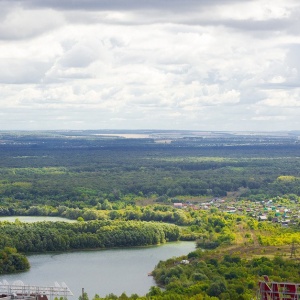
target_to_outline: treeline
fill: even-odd
[[[181,209],[177,209],[167,205],[156,205],[142,207],[138,206],[129,206],[124,209],[116,210],[109,208],[107,210],[87,209],[76,209],[64,207],[52,208],[54,207],[31,207],[25,215],[44,216],[58,216],[67,217],[74,220],[85,221],[94,220],[100,222],[123,222],[130,221],[157,222],[158,225],[165,223],[175,224],[181,227],[179,239],[189,241],[196,241],[201,248],[210,249],[215,248],[221,245],[226,245],[235,243],[241,226],[246,230],[252,230],[254,225],[257,229],[259,223],[250,217],[239,215],[224,213],[214,208],[207,210],[194,210],[193,208]],[[266,231],[270,232],[271,228],[275,228],[276,225],[270,223]],[[18,218],[15,224],[19,224]],[[250,238],[246,242],[251,242]],[[262,224],[265,226],[268,224]]]
[[[208,211],[189,209],[177,209],[167,205],[154,205],[142,207],[138,206],[127,206],[126,209],[113,209],[111,204],[107,202],[106,210],[70,208],[63,206],[57,208],[41,206],[32,206],[28,210],[20,209],[22,210],[15,209],[12,213],[16,215],[45,216],[59,216],[74,220],[85,221],[95,220],[102,221],[134,221],[159,222],[175,224],[179,226],[184,226],[181,231],[180,240],[198,240],[199,245],[203,248],[214,248],[222,244],[231,244],[235,239],[236,224],[239,224],[245,217],[231,214],[223,213],[214,208]],[[2,211],[4,214],[10,211],[0,207],[0,216]]]
[[[19,253],[16,252],[18,251],[14,248],[9,247],[5,247],[1,251],[1,246],[0,248],[0,274],[4,274],[17,272],[24,271],[28,270],[30,267],[30,265],[27,258],[23,255]]]
[[[26,223],[17,222],[13,223],[5,222],[0,222],[0,248],[9,247],[15,247],[18,251],[25,252],[63,251],[74,249],[97,248],[156,245],[168,241],[174,241],[178,240],[180,235],[179,228],[175,225],[170,224],[146,222],[128,221],[113,221],[107,220],[105,221],[97,221],[70,223],[62,222],[48,222]]]
[[[0,216],[58,216],[73,220],[77,220],[79,218],[86,221],[95,220],[105,220],[109,219],[114,220],[126,220],[149,221],[172,223],[179,225],[190,225],[194,223],[192,215],[195,214],[191,211],[187,211],[176,209],[171,206],[163,205],[156,205],[143,207],[127,205],[125,209],[123,203],[111,203],[106,200],[103,203],[92,208],[71,208],[64,206],[55,207],[38,205],[40,206],[32,206],[27,209],[19,208],[12,208],[0,207]]]
[[[91,220],[99,224],[100,228],[104,224],[130,224],[131,220],[135,224],[143,223],[144,224],[157,224],[158,228],[166,223],[182,226],[180,232],[179,239],[183,240],[196,241],[199,247],[206,249],[214,249],[220,246],[234,244],[241,240],[248,245],[252,245],[255,239],[261,245],[285,245],[290,244],[294,241],[299,243],[299,221],[288,228],[284,228],[277,223],[267,222],[260,222],[250,216],[238,214],[231,214],[219,211],[215,207],[208,210],[194,210],[193,208],[181,209],[176,209],[169,205],[154,205],[142,207],[138,206],[128,206],[124,209],[114,210],[108,201],[106,210],[93,208],[89,209],[70,208],[63,206],[56,208],[52,207],[32,206],[27,211],[23,211],[14,210],[15,213],[22,212],[26,215],[41,216],[59,216],[80,221],[74,224],[68,225],[72,228],[77,226],[82,227],[85,220],[88,225]],[[68,249],[69,246],[60,241],[59,249]],[[103,247],[98,237],[95,243],[96,247]],[[43,251],[49,251],[49,245],[46,250],[42,247],[37,247]],[[18,219],[13,224],[17,225],[22,224]],[[53,225],[55,232],[57,226]],[[92,237],[90,243],[96,238]],[[1,233],[3,227],[0,226]],[[104,245],[105,248],[110,245]],[[47,239],[52,240],[49,236]],[[29,227],[33,225],[28,224]]]

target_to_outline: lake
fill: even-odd
[[[72,220],[60,217],[44,216],[6,216],[4,217],[0,217],[0,221],[4,221],[15,222],[16,218],[17,219],[22,222],[27,223],[38,222],[47,221],[58,222],[56,221],[67,222],[77,222],[76,220]]]
[[[17,274],[5,275],[0,276],[0,281],[6,280],[11,284],[17,280],[22,280],[25,285],[30,285],[53,286],[56,280],[60,285],[64,281],[75,295],[68,298],[73,300],[78,299],[83,287],[88,294],[90,299],[97,293],[102,296],[112,293],[119,295],[124,291],[129,295],[135,293],[142,295],[146,294],[151,286],[155,285],[153,278],[147,274],[152,271],[157,263],[161,260],[165,260],[174,256],[179,256],[187,254],[195,249],[195,243],[191,242],[174,242],[156,246],[137,248],[130,248],[73,252],[32,255],[28,256],[32,268],[27,272]]]

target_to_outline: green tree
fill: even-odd
[[[83,294],[79,296],[78,300],[89,300],[88,294],[85,292],[83,292]]]

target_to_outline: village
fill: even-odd
[[[213,208],[226,213],[242,215],[246,215],[254,218],[262,222],[271,222],[280,224],[285,227],[298,224],[300,220],[300,203],[296,200],[289,200],[279,197],[275,197],[277,198],[259,201],[241,200],[237,200],[222,198],[213,198],[205,202],[196,203],[192,201],[173,202],[173,207],[179,209],[209,210]]]

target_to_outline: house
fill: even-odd
[[[286,219],[288,220],[285,220],[281,222],[282,226],[288,227],[287,226],[290,224],[290,220]]]
[[[184,264],[189,264],[189,260],[183,260],[179,263]]]
[[[267,221],[268,220],[267,216],[263,215],[262,215],[258,217],[258,221]]]

